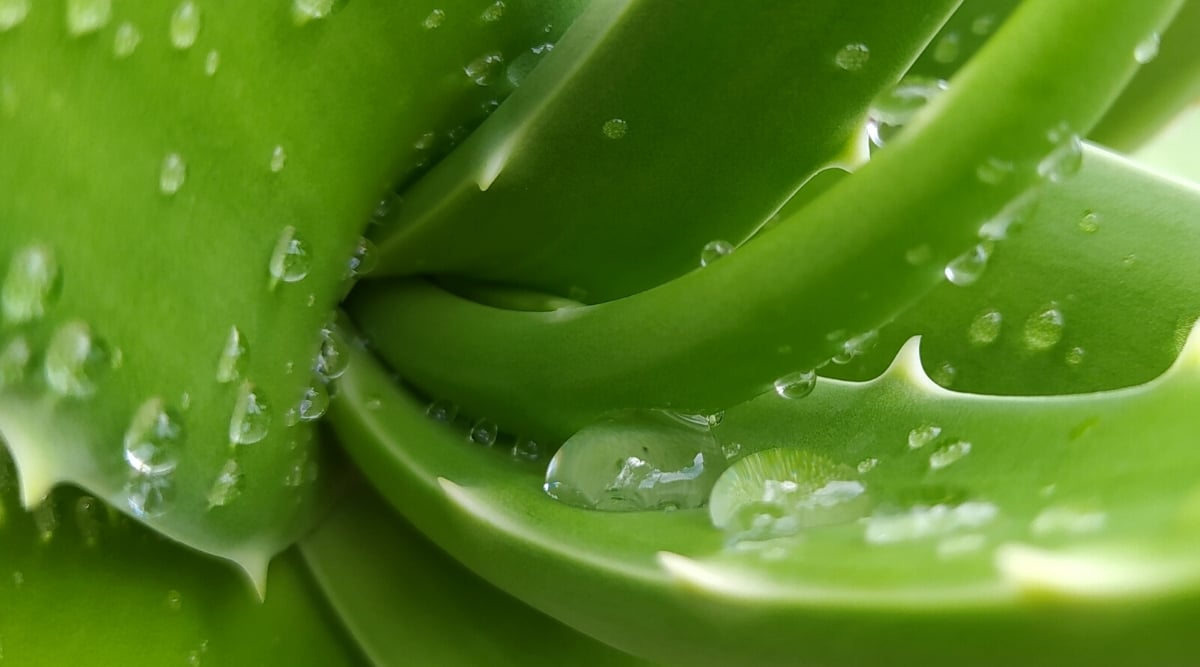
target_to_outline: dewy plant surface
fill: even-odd
[[[915,0],[752,4],[642,0],[447,0],[443,2],[0,0],[0,443],[0,665],[487,664],[1183,664],[1200,649],[1188,628],[1200,613],[1200,481],[1196,320],[1200,317],[1200,189],[1122,156],[1150,139],[1200,95],[1200,2],[1179,0]],[[1158,155],[1195,155],[1200,137],[1180,131]]]

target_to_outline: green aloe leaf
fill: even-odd
[[[750,11],[738,3],[687,4],[633,0],[595,3],[556,49],[498,112],[452,156],[408,191],[379,240],[381,274],[447,273],[529,286],[594,302],[625,296],[669,280],[738,246],[814,173],[832,162],[852,164],[862,159],[861,122],[873,95],[899,78],[955,4],[948,0],[914,0],[859,5],[830,1],[782,4]]]
[[[0,615],[0,665],[239,665],[272,664],[350,666],[363,664],[359,653],[335,627],[297,552],[290,551],[275,560],[265,602],[256,601],[222,564],[185,550],[109,508],[93,496],[70,489],[59,489],[30,514],[20,508],[13,470],[7,455],[0,451]]]
[[[373,664],[472,665],[559,665],[567,663],[594,665],[635,665],[644,663],[597,643],[509,597],[461,567],[404,522],[372,492],[361,489],[340,500],[334,512],[299,545],[304,558],[336,613]],[[458,629],[452,641],[446,635],[448,628]]]
[[[99,0],[29,5],[0,32],[0,142],[7,158],[0,163],[0,306],[0,426],[20,469],[23,502],[35,505],[55,483],[75,482],[178,541],[237,562],[261,588],[268,558],[292,541],[311,515],[317,461],[310,422],[329,400],[323,382],[341,371],[338,354],[319,333],[353,273],[369,260],[359,235],[384,191],[484,115],[482,104],[510,90],[466,72],[481,54],[530,48],[554,40],[581,3],[518,2],[497,17],[486,13],[490,3],[454,1],[434,12],[412,5],[202,2],[119,4]]]

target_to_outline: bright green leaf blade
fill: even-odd
[[[375,665],[415,664],[426,665],[503,665],[522,666],[576,664],[596,665],[632,665],[644,663],[591,640],[503,594],[469,572],[427,542],[369,490],[360,490],[343,499],[316,531],[299,543],[306,562],[340,619]]]
[[[517,3],[503,22],[490,22],[480,15],[488,3],[444,2],[444,25],[428,26],[429,7],[352,2],[330,17],[296,26],[287,3],[205,2],[191,18],[172,19],[175,7],[156,3],[126,4],[96,15],[68,14],[69,3],[37,3],[18,24],[0,34],[0,184],[0,279],[4,280],[0,340],[6,365],[0,384],[0,426],[20,467],[25,502],[37,502],[55,482],[76,482],[180,542],[237,561],[260,586],[268,558],[293,539],[313,506],[311,425],[290,426],[309,387],[323,390],[312,374],[321,326],[343,292],[349,259],[372,208],[387,187],[413,168],[396,147],[476,121],[480,103],[505,91],[478,86],[462,69],[482,52],[529,47],[553,38],[546,21],[569,21],[579,3]],[[223,351],[244,349],[239,361],[222,360]],[[414,162],[436,147],[414,148]]]
[[[1190,407],[1199,388],[1194,349],[1189,368],[1162,382],[1119,394],[1066,398],[988,398],[944,392],[922,375],[912,347],[894,375],[866,386],[823,381],[809,398],[788,401],[771,394],[731,411],[717,433],[746,443],[746,450],[774,445],[801,446],[853,467],[861,456],[880,459],[866,485],[875,497],[919,503],[956,495],[996,505],[998,517],[972,531],[954,530],[904,542],[873,545],[866,540],[871,520],[813,529],[802,538],[751,549],[728,549],[704,511],[608,513],[575,509],[550,500],[540,490],[541,476],[478,448],[431,419],[365,353],[357,351],[332,414],[342,442],[384,495],[425,533],[482,577],[564,622],[628,651],[669,664],[801,664],[1054,665],[1076,660],[1090,665],[1173,664],[1193,654],[1193,642],[1179,624],[1200,606],[1200,563],[1197,559],[1194,411]],[[1056,502],[1100,502],[1105,530],[1078,539],[1031,533],[1031,521]],[[927,420],[975,443],[966,458],[931,472],[928,451],[910,450],[908,431]],[[1157,424],[1154,450],[1132,445],[1148,434],[1141,421]],[[937,544],[965,533],[984,535],[954,549]],[[1070,427],[1097,414],[1101,417],[1073,441]],[[1042,491],[1053,483],[1057,494],[1047,500]],[[853,423],[871,424],[868,430],[846,428]]]
[[[1178,116],[1152,140],[1135,154],[1136,159],[1148,165],[1190,181],[1195,184],[1200,184],[1200,153],[1194,149],[1200,144],[1200,103],[1196,103]]]
[[[813,174],[833,161],[862,159],[838,157],[861,132],[862,117],[871,98],[900,76],[956,3],[951,0],[908,0],[883,3],[807,2],[748,6],[738,3],[688,4],[633,0],[595,3],[559,46],[467,143],[407,192],[378,239],[382,275],[450,274],[534,287],[591,302],[606,301],[658,285],[698,266],[708,243],[738,246]]]
[[[349,666],[363,664],[360,655],[335,628],[297,553],[289,551],[273,562],[267,602],[259,602],[247,594],[243,582],[220,563],[181,548],[111,510],[95,498],[68,488],[55,491],[49,503],[29,515],[20,508],[8,456],[0,451],[0,618],[0,664],[28,667],[55,667],[63,665],[127,665],[131,667],[159,667],[163,665],[294,665]]]

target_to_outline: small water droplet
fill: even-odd
[[[200,10],[192,0],[185,0],[174,10],[169,23],[169,35],[172,46],[176,49],[181,50],[189,49],[194,45],[201,27],[201,15]]]
[[[287,158],[287,154],[282,145],[277,145],[273,148],[269,163],[270,170],[274,173],[278,173],[282,171],[286,165]]]
[[[815,370],[809,370],[791,373],[775,380],[773,385],[775,393],[782,398],[791,400],[803,398],[811,394],[816,385],[817,375]]]
[[[973,501],[957,504],[915,505],[903,512],[874,514],[867,519],[864,536],[867,543],[876,545],[901,543],[946,535],[962,530],[978,529],[994,521],[999,514],[997,506],[988,502]]]
[[[242,332],[235,326],[231,326],[230,330],[220,354],[217,365],[216,378],[217,382],[222,384],[232,382],[242,377],[247,359],[248,347]]]
[[[229,505],[241,495],[244,481],[243,473],[239,464],[234,458],[229,458],[223,464],[207,494],[207,501],[209,508],[221,507]]]
[[[60,296],[62,284],[62,273],[53,251],[45,246],[36,244],[22,248],[13,257],[0,292],[0,304],[6,323],[19,324],[39,319],[45,315],[48,309]]]
[[[51,495],[32,509],[32,517],[40,544],[49,544],[53,539],[59,523],[55,499]]]
[[[211,77],[217,73],[220,65],[220,54],[218,50],[212,48],[206,55],[204,63],[204,72],[206,76]]]
[[[968,340],[973,346],[982,347],[990,345],[998,339],[1001,331],[1003,318],[1001,313],[995,309],[987,309],[977,314],[969,326],[967,333]]]
[[[1157,32],[1153,32],[1136,45],[1133,53],[1135,61],[1140,64],[1144,65],[1154,60],[1157,56],[1159,52],[1160,42],[1160,37]]]
[[[859,71],[864,68],[869,59],[870,51],[867,45],[862,43],[850,43],[842,47],[837,53],[834,58],[834,64],[841,69],[850,72],[854,72]]]
[[[1025,323],[1023,334],[1023,339],[1027,348],[1032,351],[1044,351],[1053,348],[1061,341],[1065,324],[1064,316],[1060,308],[1051,302],[1029,316]]]
[[[124,460],[137,473],[144,475],[161,475],[168,474],[176,468],[179,451],[184,439],[184,429],[178,416],[166,408],[162,400],[156,397],[145,401],[136,412],[124,436]]]
[[[1039,176],[1053,183],[1059,183],[1079,171],[1082,165],[1083,153],[1082,139],[1076,134],[1069,134],[1059,141],[1054,148],[1038,165],[1037,169]],[[1057,130],[1054,135],[1062,131]]]
[[[1080,231],[1089,234],[1095,233],[1099,230],[1100,222],[1100,215],[1092,211],[1087,211],[1080,219],[1078,223],[1078,227]]]
[[[1076,346],[1067,351],[1064,359],[1067,364],[1074,367],[1082,364],[1086,356],[1086,350],[1082,347]]]
[[[426,410],[426,414],[435,421],[446,423],[451,423],[457,418],[458,412],[458,406],[452,402],[444,400],[438,400],[431,403]]]
[[[51,389],[59,395],[78,398],[90,396],[95,392],[96,382],[104,370],[108,368],[109,356],[107,346],[100,340],[94,337],[86,323],[76,320],[62,325],[54,334],[47,348],[43,368],[45,380]]]
[[[32,351],[27,339],[23,336],[18,335],[10,340],[0,352],[0,389],[17,384],[25,379],[25,374],[32,356]]]
[[[948,361],[943,361],[934,368],[930,374],[931,379],[936,383],[944,387],[952,387],[957,378],[958,368]]]
[[[159,189],[162,194],[170,196],[178,192],[185,182],[187,169],[184,159],[177,153],[169,153],[164,158],[161,165],[159,177]]]
[[[628,125],[626,121],[620,118],[613,118],[604,122],[601,129],[604,136],[609,139],[621,139],[626,136],[628,129]]]
[[[955,32],[950,32],[940,38],[934,48],[933,55],[933,59],[937,62],[943,64],[949,64],[958,60],[961,50],[961,40],[959,34]]]
[[[935,441],[940,437],[942,430],[940,426],[927,424],[916,427],[911,430],[907,437],[907,444],[910,449],[919,449]]]
[[[439,27],[444,23],[446,15],[443,9],[434,9],[422,22],[422,27],[426,30],[433,30]]]
[[[515,87],[519,87],[540,62],[546,54],[553,50],[553,43],[545,43],[534,47],[517,57],[506,69],[506,75],[510,83]]]
[[[982,182],[989,185],[999,185],[1009,178],[1015,172],[1015,167],[1012,162],[993,157],[987,157],[976,169],[976,176]]]
[[[525,436],[517,438],[511,452],[513,457],[520,460],[533,462],[539,460],[541,456],[541,448],[539,444],[531,438]]]
[[[881,148],[928,103],[949,88],[945,80],[910,75],[874,99],[868,112],[868,136],[873,145]]]
[[[98,31],[107,25],[111,17],[111,0],[67,0],[66,7],[66,24],[68,33],[74,37],[78,37]]]
[[[963,287],[971,285],[978,281],[985,271],[992,252],[992,243],[985,241],[976,245],[965,253],[950,261],[944,269],[944,275],[949,282],[957,286]]]
[[[504,63],[503,55],[498,51],[491,51],[476,58],[466,65],[463,70],[467,77],[479,86],[486,87],[494,83]]]
[[[485,419],[478,419],[472,426],[468,434],[468,439],[475,443],[489,447],[493,445],[497,439],[498,429],[497,425],[492,421]]]
[[[377,248],[372,241],[364,237],[360,237],[347,263],[348,278],[353,280],[361,277],[371,272],[378,264]]]
[[[14,28],[23,23],[28,13],[30,6],[30,0],[0,0],[0,32],[5,32]]]
[[[907,250],[905,254],[905,260],[909,265],[918,266],[927,262],[932,258],[932,248],[927,244],[921,244]]]
[[[322,343],[315,365],[315,369],[318,374],[328,380],[332,380],[340,377],[345,373],[350,361],[349,351],[335,328],[329,327],[322,330]]]
[[[283,229],[273,250],[268,266],[270,277],[269,288],[274,289],[278,282],[294,283],[304,279],[308,274],[311,267],[311,258],[308,245],[297,236],[296,229],[289,225]]]
[[[1034,518],[1030,525],[1031,533],[1038,536],[1067,535],[1079,535],[1097,532],[1103,529],[1107,521],[1106,513],[1098,511],[1082,510],[1077,508],[1062,506],[1053,506],[1045,509]]]
[[[485,8],[480,17],[483,22],[494,22],[498,21],[503,17],[506,6],[502,0],[497,0]]]
[[[942,445],[930,454],[929,463],[931,470],[939,470],[951,465],[962,459],[971,452],[972,446],[970,442],[962,440],[955,441]]]
[[[320,379],[316,379],[313,383],[305,392],[296,409],[299,419],[303,421],[315,421],[324,415],[330,403],[330,397],[328,389]]]
[[[239,389],[234,405],[229,427],[229,439],[231,443],[245,445],[257,443],[265,438],[269,431],[271,423],[271,410],[269,402],[248,382],[243,382]]]
[[[872,457],[861,460],[857,465],[857,469],[860,474],[865,474],[875,469],[879,463],[879,459]]]
[[[142,39],[141,31],[132,23],[125,21],[118,26],[114,35],[113,48],[113,54],[115,58],[120,59],[126,58],[134,54]]]
[[[293,0],[292,7],[292,14],[294,22],[298,27],[304,25],[311,21],[324,19],[341,9],[347,0]]]
[[[700,255],[700,267],[706,267],[723,257],[727,256],[734,251],[734,247],[729,242],[722,240],[715,240],[707,243],[703,248]]]
[[[996,21],[996,16],[989,14],[984,14],[974,19],[971,26],[971,30],[975,35],[984,36],[992,32],[995,27]]]
[[[175,498],[174,482],[171,475],[152,476],[134,475],[125,486],[124,491],[129,509],[136,517],[145,519],[160,516],[168,511],[173,503]]]
[[[101,509],[100,502],[95,498],[89,495],[82,495],[76,501],[74,511],[75,524],[84,545],[92,548],[99,543],[102,527],[100,515]]]

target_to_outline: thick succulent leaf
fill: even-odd
[[[380,274],[453,274],[523,285],[598,303],[658,285],[741,243],[815,172],[830,163],[861,160],[862,145],[840,155],[860,133],[862,118],[872,97],[899,77],[956,4],[953,0],[906,0],[883,3],[827,1],[748,6],[738,3],[691,4],[627,0],[595,3],[544,62],[466,144],[408,191],[379,237]]]
[[[424,392],[458,403],[467,413],[493,419],[509,430],[546,439],[562,439],[614,409],[653,407],[696,412],[716,411],[766,390],[777,377],[813,368],[850,349],[864,332],[873,331],[944,280],[942,268],[982,233],[1012,221],[1011,201],[1044,180],[1060,180],[1077,168],[1081,147],[1071,128],[1087,129],[1136,69],[1133,45],[1168,21],[1179,3],[1040,1],[1026,3],[956,78],[950,89],[924,109],[907,131],[850,178],[846,178],[733,254],[664,285],[617,301],[546,313],[512,312],[480,305],[418,282],[362,286],[349,305],[350,313],[387,362]],[[1101,45],[1092,38],[1098,33],[1112,38]]]
[[[261,585],[268,557],[291,541],[313,505],[311,427],[296,412],[319,412],[324,390],[314,375],[322,325],[342,293],[359,235],[384,188],[412,169],[444,134],[483,115],[479,103],[505,91],[482,87],[462,69],[482,54],[547,42],[546,22],[568,22],[580,3],[517,3],[496,22],[482,14],[492,3],[462,1],[435,12],[414,5],[353,2],[329,17],[303,22],[306,3],[183,2],[176,6],[157,3],[36,3],[0,33],[0,184],[0,274],[2,278],[0,425],[20,469],[24,503],[36,504],[56,482],[76,482],[177,540],[237,562]],[[336,350],[327,349],[320,371],[337,375]],[[418,141],[411,160],[399,147]]]
[[[20,508],[13,471],[6,454],[0,451],[0,615],[0,664],[28,667],[67,665],[127,665],[133,667],[159,667],[163,665],[317,665],[332,667],[363,664],[360,655],[329,620],[321,596],[312,583],[297,552],[289,551],[274,561],[267,602],[261,603],[248,596],[242,583],[217,562],[182,548],[110,509],[95,497],[67,488],[57,490],[31,514]]]
[[[371,662],[379,666],[404,664],[452,666],[497,665],[525,666],[575,664],[594,666],[639,665],[644,663],[590,639],[502,593],[464,569],[404,522],[375,493],[364,488],[340,500],[335,510],[299,545],[306,562],[337,614]]]
[[[1118,392],[1050,398],[985,397],[947,392],[921,371],[915,344],[906,347],[889,373],[870,384],[822,380],[808,398],[788,401],[772,393],[729,411],[716,433],[745,452],[768,447],[798,447],[849,468],[873,458],[875,467],[862,475],[870,502],[838,524],[808,530],[800,537],[734,545],[710,524],[707,511],[608,513],[568,507],[541,493],[541,476],[477,446],[428,416],[365,352],[356,351],[332,414],[343,443],[380,490],[423,532],[486,579],[554,617],[627,651],[669,664],[805,664],[1052,665],[1071,660],[1093,665],[1176,664],[1194,653],[1194,641],[1177,623],[1200,609],[1200,563],[1197,554],[1195,398],[1200,392],[1200,344],[1198,337],[1173,370],[1155,382]],[[947,439],[914,450],[909,430],[937,426]],[[1155,447],[1142,447],[1150,423]]]
[[[847,379],[866,379],[879,375],[908,337],[921,334],[924,366],[933,378],[959,391],[993,394],[1054,394],[1104,390],[1144,383],[1162,373],[1177,356],[1185,333],[1200,314],[1200,287],[1192,277],[1200,258],[1200,190],[1148,172],[1125,159],[1090,146],[1085,149],[1081,171],[1069,181],[1046,186],[1035,211],[998,246],[979,280],[965,287],[946,282],[879,332],[879,347],[845,366],[828,365],[821,374]]]

